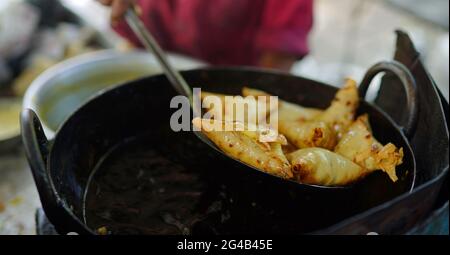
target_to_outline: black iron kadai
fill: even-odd
[[[193,133],[173,133],[168,126],[171,109],[164,107],[176,93],[164,76],[154,76],[122,85],[102,93],[79,109],[65,122],[53,141],[47,141],[42,131],[37,116],[27,109],[22,113],[22,137],[45,213],[59,233],[76,232],[83,234],[95,234],[97,230],[126,234],[211,234],[234,233],[290,233],[365,234],[369,232],[384,234],[406,233],[425,217],[447,197],[437,199],[448,171],[448,130],[440,98],[432,80],[422,65],[414,48],[406,34],[398,32],[399,37],[395,59],[407,67],[417,85],[418,116],[412,116],[404,88],[396,75],[386,74],[376,103],[382,110],[363,102],[360,111],[367,112],[374,118],[375,132],[380,135],[380,141],[391,140],[405,148],[412,147],[406,152],[405,169],[416,176],[404,172],[405,180],[388,190],[384,178],[374,175],[353,188],[338,190],[316,189],[281,179],[224,159],[223,155],[201,142]],[[219,88],[224,93],[235,94],[244,84],[263,89],[292,101],[323,108],[337,89],[314,81],[279,73],[246,69],[221,68],[188,71],[182,74],[190,84],[201,84],[203,89]],[[418,125],[408,125],[408,140],[399,129],[404,123],[414,123]],[[293,97],[307,94],[312,89],[316,97]],[[158,109],[157,116],[147,114],[149,109]],[[102,194],[104,199],[98,200],[88,194]],[[93,170],[97,176],[98,183],[91,183]],[[399,102],[408,107],[402,109]],[[139,177],[131,180],[127,176]]]

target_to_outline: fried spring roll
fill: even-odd
[[[313,118],[323,112],[319,109],[313,108],[303,107],[299,105],[287,102],[282,100],[278,100],[279,103],[278,108],[278,116],[279,120],[288,121],[292,121],[297,120],[304,121],[309,120]],[[242,88],[242,95],[246,97],[247,96],[252,96],[256,97],[263,96],[270,97],[272,95],[263,91],[246,87]],[[274,108],[270,110],[275,110]]]
[[[316,147],[321,147],[329,149],[333,149],[336,144],[336,140],[334,132],[324,121],[313,121],[312,119],[316,117],[322,113],[322,111],[317,109],[304,107],[283,101],[279,99],[278,118],[278,126],[280,133],[284,134],[289,141],[292,144],[299,148]],[[256,89],[244,88],[242,92],[244,96],[250,95],[255,96],[271,96],[267,93]]]
[[[376,140],[376,139],[372,134],[367,115],[362,115],[350,126],[347,133],[342,138],[336,147],[335,152],[351,160],[361,166],[369,170],[373,170],[380,169],[387,173],[393,182],[397,181],[396,166],[402,164],[403,158],[403,148],[398,149],[394,144],[390,143],[384,146]]]
[[[248,100],[247,96],[243,96],[241,103],[245,103],[241,109],[237,109],[238,105],[232,105],[239,101],[234,101],[226,100],[226,97],[236,97],[231,95],[207,92],[201,92],[201,99],[203,100],[208,97],[213,96],[217,97],[220,101],[222,107],[222,111],[221,118],[215,118],[219,120],[234,121],[240,121],[245,123],[258,124],[263,122],[268,114],[273,108],[271,109],[270,101],[262,101],[258,104],[258,96],[254,96],[253,100]],[[237,111],[243,109],[243,118],[245,119],[239,120],[237,118]],[[214,103],[213,106],[207,109],[215,111],[219,109],[212,109],[217,107]]]
[[[334,132],[325,122],[315,121],[283,121],[279,120],[279,131],[286,136],[287,139],[298,148],[320,147],[332,150],[336,144],[336,137]]]
[[[268,173],[276,175],[283,178],[289,179],[293,177],[290,164],[283,152],[281,145],[286,142],[284,137],[280,135],[275,142],[261,142],[258,138],[260,134],[260,131],[212,131],[215,124],[210,120],[195,118],[193,121],[193,125],[202,130],[204,134],[226,154],[233,158],[248,164]],[[223,128],[225,124],[224,121],[220,121]]]
[[[334,129],[337,135],[338,140],[341,138],[347,129],[353,121],[355,117],[355,112],[359,105],[359,96],[356,83],[353,79],[347,79],[344,87],[339,90],[336,94],[330,106],[321,114],[314,119],[318,121],[322,121],[326,123]]]
[[[345,186],[358,180],[369,173],[365,169],[344,157],[331,151],[321,148],[307,148],[305,149],[301,149],[287,155],[287,157],[291,164],[294,177],[298,182],[308,184],[328,186]]]

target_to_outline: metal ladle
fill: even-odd
[[[125,16],[126,21],[140,41],[148,51],[154,55],[161,66],[170,83],[179,94],[187,97],[194,112],[194,114],[200,114],[195,111],[196,107],[193,106],[195,102],[193,99],[193,94],[190,87],[186,81],[178,71],[168,61],[165,53],[155,39],[147,29],[140,18],[136,6],[129,7]],[[222,153],[224,153],[219,149],[201,132],[194,132],[197,137],[205,143]]]
[[[175,88],[178,93],[185,96],[189,99],[191,106],[195,111],[193,96],[189,86],[180,73],[174,68],[171,65],[168,61],[164,52],[155,39],[146,28],[139,16],[135,6],[133,6],[128,9],[125,17],[127,22],[140,41],[148,51],[154,54],[162,67],[165,74],[174,88]],[[250,165],[235,159],[227,155],[214,144],[201,132],[194,132],[198,138],[223,155],[232,160],[236,161],[249,167],[260,171],[262,171]],[[347,187],[329,187],[325,186],[304,184],[304,185],[318,188],[333,189],[342,189]]]

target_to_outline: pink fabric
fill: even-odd
[[[139,0],[138,2],[142,9],[144,22],[158,41],[166,50],[192,56],[217,65],[256,65],[262,51],[273,51],[286,53],[301,57],[308,53],[307,36],[312,26],[313,0]],[[116,31],[136,44],[140,45],[137,39],[126,24],[122,22],[115,27]]]

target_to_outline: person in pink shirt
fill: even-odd
[[[313,21],[313,0],[136,0],[97,0],[104,4],[112,7],[111,17],[113,26],[116,31],[137,46],[142,46],[122,18],[130,3],[135,2],[140,8],[142,12],[142,18],[147,27],[165,50],[191,56],[205,61],[214,65],[239,65],[256,66],[289,70],[294,62],[305,56],[308,52],[308,34],[311,29]]]

